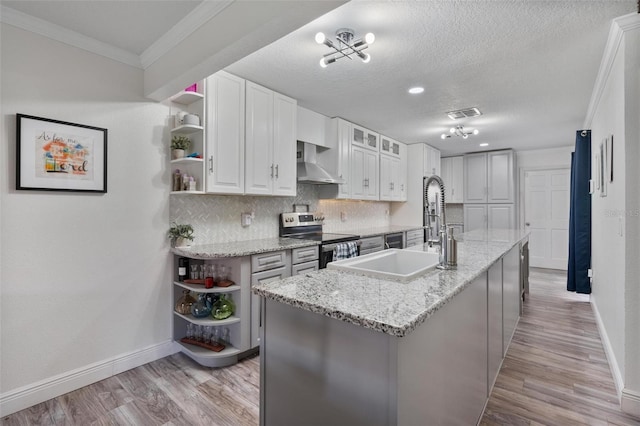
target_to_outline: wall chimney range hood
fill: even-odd
[[[317,146],[312,144],[299,141],[297,143],[297,180],[299,183],[310,184],[342,184],[347,183],[345,179],[339,178],[330,173],[317,163],[317,158],[316,154]]]

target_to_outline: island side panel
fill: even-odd
[[[476,424],[483,411],[487,396],[487,274],[485,271],[451,301],[444,306],[409,335],[398,340],[397,366],[398,370],[397,395],[398,425],[469,425]]]
[[[390,352],[395,344],[395,337],[267,299],[263,305],[263,324],[261,350],[261,425],[363,425],[370,426],[395,424],[395,413],[390,404],[395,383],[395,372],[390,369]]]
[[[504,318],[503,337],[503,350],[505,356],[520,317],[521,292],[520,275],[520,245],[518,244],[503,256],[503,314]]]

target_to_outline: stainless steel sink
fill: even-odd
[[[397,280],[405,282],[414,279],[437,266],[439,262],[439,254],[419,251],[392,249],[348,259],[331,262],[327,264],[327,268],[345,271],[350,271],[377,278]]]

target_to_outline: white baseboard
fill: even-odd
[[[597,305],[592,296],[590,299],[595,316],[598,329],[604,349],[610,368],[612,374],[618,397],[621,398],[624,385],[624,381],[616,358],[603,322],[598,310]]]
[[[169,340],[164,342],[106,360],[79,368],[29,385],[4,393],[0,395],[0,418],[80,388],[128,370],[170,355],[180,351],[173,341]]]
[[[640,417],[640,392],[628,389],[623,389],[621,399],[621,408],[623,412],[639,417]]]

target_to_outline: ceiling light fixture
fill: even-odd
[[[424,92],[424,88],[422,87],[413,87],[408,90],[408,92],[411,94],[419,94]]]
[[[489,143],[480,143],[479,145],[480,147],[484,147],[489,146]]]
[[[449,134],[444,133],[441,135],[441,139],[445,139],[449,138],[453,136],[459,136],[463,138],[463,139],[467,139],[469,135],[475,135],[479,134],[478,129],[471,129],[465,130],[463,125],[459,125],[451,128],[450,127]]]
[[[336,31],[336,35],[337,43],[332,42],[322,32],[318,32],[315,36],[316,43],[325,45],[335,50],[323,56],[320,61],[320,66],[326,68],[328,64],[335,62],[336,60],[345,57],[353,60],[352,55],[356,55],[365,63],[370,62],[371,55],[361,52],[375,42],[375,35],[372,33],[367,33],[364,38],[354,40],[354,30],[346,28],[341,28]]]

